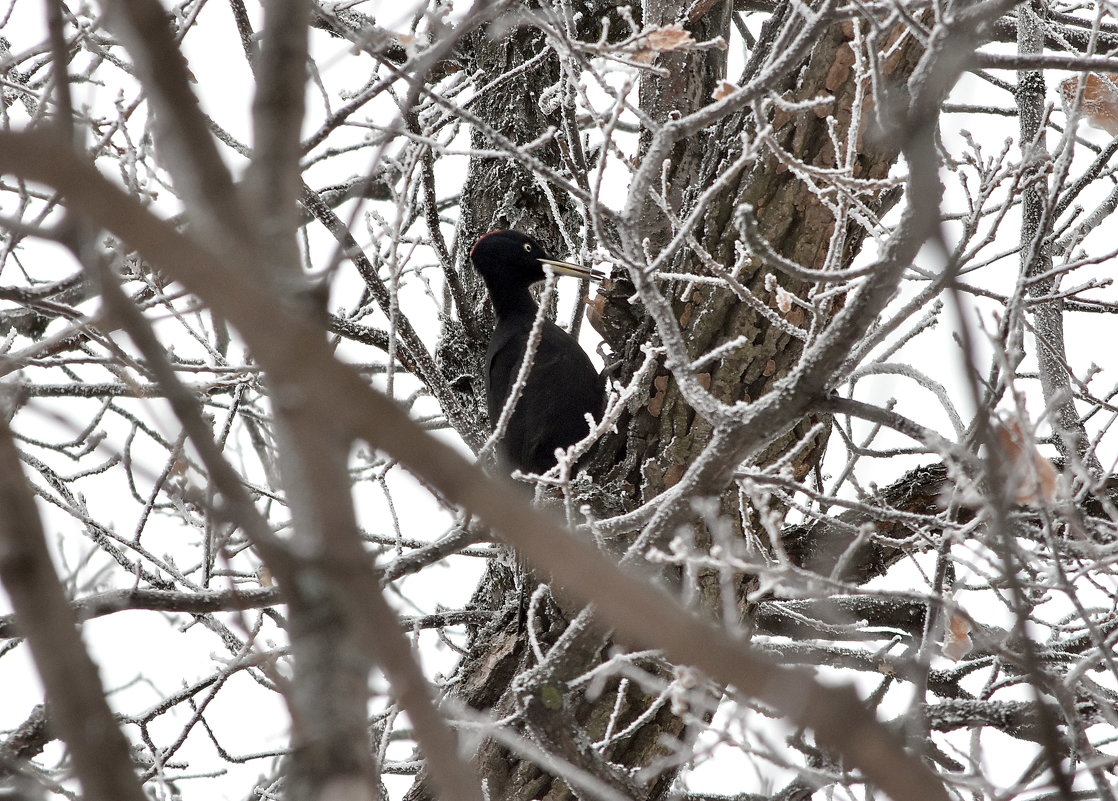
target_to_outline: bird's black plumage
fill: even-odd
[[[605,404],[604,380],[575,339],[548,319],[543,321],[542,334],[525,384],[498,448],[508,465],[530,473],[543,473],[555,465],[555,449],[568,447],[588,434],[587,413],[600,420]],[[496,230],[481,237],[470,251],[473,265],[486,283],[498,321],[487,350],[487,400],[491,424],[495,426],[514,386],[538,310],[528,288],[545,277],[544,264],[548,264],[558,273],[587,278],[602,277],[594,271],[550,258],[542,246],[528,235],[512,230]]]

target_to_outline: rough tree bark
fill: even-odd
[[[637,785],[628,777],[668,755],[664,742],[691,739],[685,721],[666,704],[607,752],[608,765],[587,746],[601,736],[611,715],[621,709],[620,726],[625,727],[657,700],[630,684],[628,700],[618,703],[616,681],[595,698],[564,686],[608,655],[610,636],[592,627],[564,642],[561,667],[536,677],[524,614],[536,580],[506,563],[491,563],[473,602],[496,615],[491,623],[475,632],[450,693],[455,699],[499,717],[520,711],[528,737],[635,798],[665,798],[676,772],[668,763]],[[729,270],[736,260],[737,210],[749,206],[763,235],[778,253],[810,269],[847,269],[865,238],[865,227],[845,213],[839,221],[810,185],[788,171],[785,160],[769,151],[746,168],[735,164],[742,152],[741,136],[757,124],[750,108],[676,145],[663,183],[670,191],[660,202],[648,197],[644,222],[653,252],[672,238],[671,218],[684,219],[701,199],[705,206],[695,237],[714,260]],[[867,182],[858,202],[882,214],[898,196],[883,187],[899,152],[897,142],[874,138],[873,106],[862,99],[871,88],[853,81],[854,22],[826,25],[800,63],[788,69],[771,89],[791,104],[829,95],[834,101],[792,114],[773,106],[765,116],[779,145],[795,158],[824,171],[839,166],[848,154],[835,152],[835,142],[845,142],[852,122],[860,127],[854,174]],[[666,368],[648,374],[641,402],[595,450],[593,500],[610,504],[609,513],[627,512],[673,485],[710,440],[711,428],[684,400]],[[746,342],[708,369],[705,382],[718,399],[729,402],[761,396],[798,361],[803,345],[730,290],[676,284],[665,288],[695,356],[744,334]],[[518,166],[474,158],[464,192],[458,242],[464,251],[479,233],[498,227],[523,227],[540,233],[546,242],[563,242],[537,180]],[[640,107],[656,123],[704,107],[727,76],[723,49],[664,53],[640,82]],[[535,68],[502,84],[484,116],[488,125],[517,142],[530,142],[564,120],[543,112],[536,101],[558,79],[553,55]],[[573,791],[561,780],[492,739],[482,743],[475,760],[493,799],[570,799]],[[596,320],[622,380],[631,379],[644,359],[639,347],[653,326],[629,300],[634,287],[623,275],[603,295]],[[473,68],[509,70],[539,55],[544,44],[538,32],[525,25],[491,38],[485,28],[473,38]],[[804,305],[780,313],[766,267],[759,262],[735,275],[745,290],[807,336],[811,322],[820,328],[841,303],[818,303],[806,315]],[[792,466],[797,478],[806,479],[826,438],[824,417],[813,415],[778,439],[757,462],[767,464],[796,448]],[[923,48],[901,25],[871,38],[892,84],[903,87]],[[692,5],[682,25],[696,42],[728,37],[733,4],[717,2]],[[744,78],[752,78],[797,32],[784,8],[767,23]],[[541,646],[552,648],[577,611],[551,598],[534,611]],[[648,2],[641,11],[643,25],[660,27],[680,21],[684,5]],[[740,539],[750,511],[736,487],[721,497],[723,518],[737,521]],[[716,574],[701,575],[700,605],[712,616],[724,609]],[[670,272],[698,272],[699,258],[690,252],[671,261]],[[823,264],[837,229],[843,240],[841,263]],[[431,797],[422,775],[407,796],[414,801]],[[693,534],[697,548],[710,547],[711,535],[699,524]],[[744,620],[753,610],[741,603],[750,582],[743,580],[736,603]],[[807,281],[784,287],[810,303]],[[583,19],[599,19],[593,4],[581,9]],[[703,188],[720,185],[714,197],[702,197]],[[485,148],[485,137],[475,132],[475,145]],[[475,297],[485,298],[475,281]],[[733,180],[716,180],[729,171]]]

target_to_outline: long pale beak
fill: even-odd
[[[601,271],[566,262],[540,258],[540,262],[549,266],[558,274],[584,279],[597,280],[603,280],[606,276]]]

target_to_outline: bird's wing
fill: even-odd
[[[587,355],[570,335],[551,322],[545,322],[525,388],[511,419],[503,441],[503,448],[512,463],[531,472],[543,472],[554,463],[553,455],[556,448],[567,447],[583,437],[588,430],[585,420],[586,412],[599,420],[604,404],[604,382]],[[527,348],[529,333],[521,329],[495,332],[487,355],[489,388],[488,399],[491,424],[495,426],[514,385],[520,366],[520,360]]]
[[[487,369],[486,373],[488,408],[491,425],[495,426],[504,405],[514,385],[519,368],[520,356],[524,351],[527,343],[527,335],[520,332],[507,331],[503,332],[498,328],[491,339],[487,352]]]
[[[577,408],[580,421],[583,414],[590,412],[595,419],[600,419],[604,409],[605,393],[605,380],[595,367],[587,354],[567,332],[552,324],[544,329],[544,336],[540,355],[533,368],[539,368],[542,374],[558,377],[557,388],[567,400],[565,405]],[[550,347],[544,347],[550,342],[555,343]]]
[[[525,394],[533,397],[533,402],[517,408],[516,415],[522,417],[523,442],[518,443],[525,463],[537,465],[536,471],[545,470],[554,463],[554,451],[558,448],[565,448],[584,437],[589,431],[584,415],[589,413],[596,419],[600,419],[604,403],[604,386],[598,373],[587,355],[567,333],[553,325],[546,326]]]

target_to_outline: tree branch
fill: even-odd
[[[0,517],[0,577],[27,638],[52,711],[50,716],[68,747],[85,796],[93,801],[146,801],[133,769],[128,743],[109,709],[96,667],[82,643],[74,616],[50,559],[35,502],[21,468],[19,455],[6,421],[0,415],[0,507],[5,511]]]

